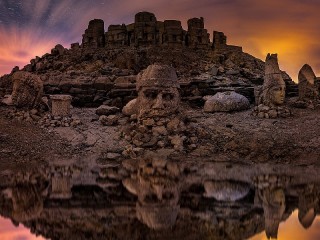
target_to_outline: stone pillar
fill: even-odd
[[[95,19],[90,21],[88,27],[85,31],[84,35],[83,33],[82,46],[85,48],[89,47],[90,48],[95,48],[104,47],[105,45],[105,38],[104,25],[104,21],[100,19]]]
[[[187,23],[188,25],[187,44],[187,46],[194,48],[204,48],[208,47],[209,43],[210,43],[209,34],[208,35],[207,29],[204,28],[204,20],[201,16],[200,18],[195,18],[189,19]]]
[[[52,108],[51,112],[53,116],[68,116],[70,113],[70,109],[72,97],[69,95],[50,95],[50,99],[52,100]]]

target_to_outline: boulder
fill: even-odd
[[[204,196],[210,198],[214,198],[219,201],[235,201],[239,200],[243,198],[249,193],[250,189],[249,185],[245,183],[241,182],[223,181],[206,181],[204,184],[205,192]]]
[[[43,92],[43,84],[42,80],[38,76],[31,73],[22,71],[18,71],[13,74],[12,78],[13,84],[12,101],[15,106],[20,107],[24,107],[32,109],[33,108],[37,107],[41,103],[41,99]]]
[[[129,116],[134,115],[132,114],[137,114],[138,112],[138,108],[137,99],[134,99],[130,101],[123,107],[122,112],[124,115]]]
[[[205,96],[204,99],[206,101],[204,107],[204,111],[207,112],[224,112],[239,111],[249,109],[250,105],[249,100],[245,97],[235,92],[220,92],[222,93],[218,93],[213,96]]]

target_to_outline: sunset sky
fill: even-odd
[[[134,0],[22,0],[0,0],[0,75],[10,72],[15,65],[22,67],[37,55],[41,56],[59,43],[69,48],[72,42],[81,42],[81,37],[90,19],[99,18],[105,20],[105,31],[110,24],[133,23],[135,13],[142,11],[149,11],[154,12],[158,20],[173,19],[181,20],[185,29],[188,18],[204,16],[205,20],[205,26],[212,35],[213,30],[222,31],[227,35],[229,44],[242,46],[244,51],[264,60],[267,53],[278,53],[280,67],[287,72],[295,79],[302,65],[306,63],[310,64],[316,73],[320,76],[320,28],[318,16],[320,8],[319,0],[236,0],[154,0],[150,1]]]

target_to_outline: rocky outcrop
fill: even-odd
[[[188,25],[188,31],[184,31],[179,20],[173,20],[157,21],[154,14],[146,12],[136,14],[134,23],[127,25],[111,25],[105,34],[103,20],[92,20],[84,34],[82,44],[73,43],[70,50],[58,45],[49,53],[31,60],[23,69],[24,70],[38,75],[44,83],[44,94],[70,94],[73,98],[72,102],[73,106],[97,107],[104,103],[121,108],[138,95],[135,86],[135,76],[143,69],[152,64],[157,63],[172,65],[176,70],[181,92],[182,100],[198,106],[204,106],[203,96],[216,94],[217,92],[234,91],[248,98],[250,102],[254,102],[254,87],[263,83],[264,69],[264,63],[250,55],[242,52],[241,47],[227,45],[226,36],[221,32],[214,31],[212,47],[202,18],[191,18]],[[0,96],[11,93],[12,83],[11,74],[0,78]]]
[[[245,97],[237,93],[233,92],[221,92],[223,93],[218,93],[213,96],[205,96],[204,98],[206,101],[204,105],[204,111],[207,112],[224,112],[239,111],[249,109],[250,105],[249,100]]]

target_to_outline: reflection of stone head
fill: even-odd
[[[156,230],[169,228],[173,226],[175,224],[176,220],[179,210],[179,206],[144,206],[137,203],[136,209],[137,213],[137,218],[142,222],[152,229],[156,229]]]
[[[265,218],[265,227],[267,238],[277,238],[278,232],[278,228],[285,210],[285,196],[284,192],[281,188],[278,188],[274,189],[266,189],[263,191],[261,196],[263,201],[263,206]]]
[[[179,193],[177,185],[173,182],[165,178],[161,177],[151,177],[149,180],[140,178],[141,188],[138,195],[139,200],[136,206],[137,214],[137,218],[142,222],[146,224],[149,228],[156,229],[162,229],[172,227],[175,223],[180,208],[178,205],[179,197]]]
[[[167,116],[177,111],[179,104],[180,100],[179,91],[179,85],[176,73],[173,67],[166,65],[159,65],[155,64],[150,66],[139,74],[137,78],[137,82],[136,86],[138,93],[138,100],[139,116],[153,117],[160,116],[160,117]]]
[[[160,172],[158,168],[152,167],[144,167],[139,169],[136,177],[123,180],[123,184],[127,190],[138,197],[138,201],[136,205],[136,215],[139,220],[150,228],[155,229],[162,229],[171,227],[174,225],[180,208],[178,204],[180,196],[180,187],[179,180],[175,177],[171,176],[164,168],[160,168]]]
[[[43,202],[41,197],[35,186],[30,184],[18,184],[12,191],[13,213],[12,215],[14,220],[21,222],[30,220],[39,217],[43,209]]]
[[[278,62],[277,54],[268,54],[266,58],[265,69],[265,75],[264,82],[262,90],[262,99],[260,103],[262,103],[267,106],[280,105],[284,103],[285,95],[285,83],[282,76],[282,73],[279,67]]]
[[[301,224],[305,229],[309,228],[312,224],[316,216],[316,212],[315,207],[318,206],[319,202],[319,198],[318,198],[316,193],[311,193],[300,193],[299,197],[298,216],[299,221]]]
[[[310,208],[312,209],[304,209],[306,210],[299,209],[298,216],[299,221],[304,228],[307,229],[311,226],[316,216],[316,213],[314,208]]]

